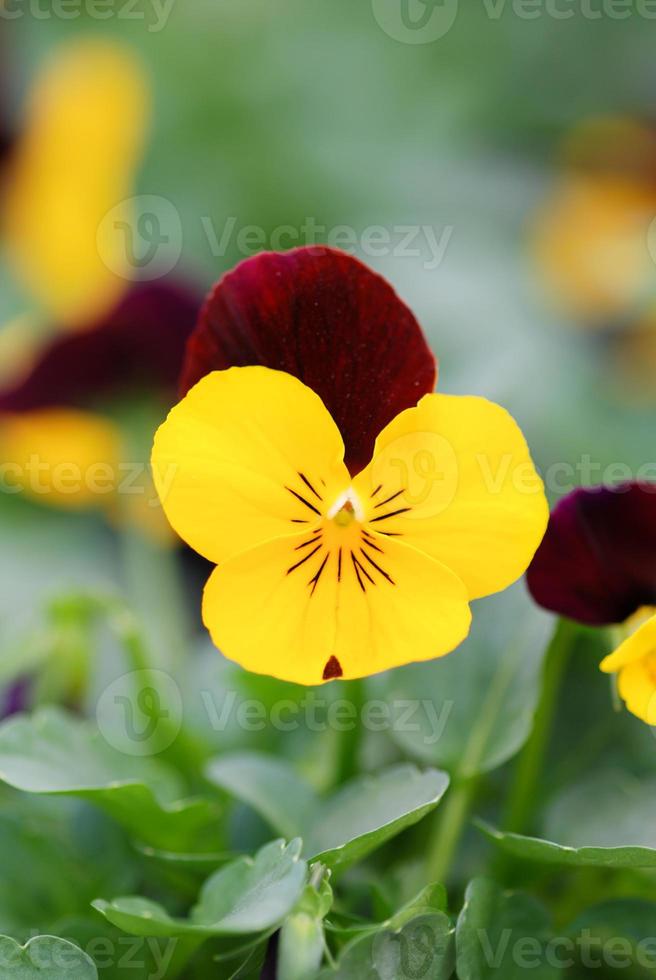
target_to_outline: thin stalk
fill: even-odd
[[[354,707],[355,715],[352,728],[341,733],[339,739],[337,753],[335,782],[339,785],[349,780],[358,770],[358,764],[362,735],[362,709],[364,702],[365,690],[363,679],[348,681],[348,687],[344,694]]]
[[[429,882],[444,882],[447,878],[452,861],[465,827],[473,800],[478,780],[472,778],[454,784],[448,793],[445,802],[435,826],[434,832],[430,841],[427,862],[427,873]]]
[[[503,823],[504,829],[511,832],[522,833],[529,827],[535,806],[538,783],[541,778],[551,733],[552,725],[561,686],[577,629],[573,622],[561,619],[557,624],[545,656],[543,667],[541,693],[534,719],[533,729],[519,757]]]

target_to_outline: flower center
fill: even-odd
[[[358,497],[352,488],[349,488],[340,495],[328,511],[327,518],[333,520],[337,526],[344,528],[349,527],[355,520],[362,522],[364,518],[364,509]]]

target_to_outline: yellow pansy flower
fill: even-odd
[[[401,335],[400,362],[410,348],[419,374],[425,363],[419,327],[386,283],[351,257],[327,250],[301,249],[283,256],[264,255],[241,264],[212,294],[188,347],[187,379],[211,361],[225,369],[210,371],[195,382],[156,433],[152,458],[155,483],[166,514],[175,530],[191,547],[217,565],[204,591],[203,618],[217,647],[249,670],[309,685],[336,678],[357,678],[406,663],[439,657],[453,650],[468,634],[471,600],[504,589],[524,572],[545,530],[549,509],[520,429],[505,410],[481,398],[423,394],[405,362],[402,376],[390,377],[393,405],[367,375],[369,365],[392,358]],[[368,390],[353,392],[351,402],[362,414],[343,414],[339,427],[324,403],[348,396],[343,377],[359,373],[358,357]],[[373,320],[384,310],[388,329],[363,350],[360,343],[366,309],[362,296],[368,296]],[[333,344],[339,358],[343,336],[352,344],[342,373],[336,374],[326,355]],[[376,403],[387,404],[381,429],[369,440]],[[337,305],[347,320],[336,320],[332,338],[323,331]],[[278,367],[302,352],[293,374]],[[252,364],[225,368],[225,359]],[[371,455],[366,466],[360,465],[364,446]],[[329,282],[343,286],[339,293],[325,287]]]

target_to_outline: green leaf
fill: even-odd
[[[304,840],[303,850],[307,860],[319,860],[332,867],[358,860],[406,828],[417,822],[438,804],[448,786],[448,775],[433,768],[422,772],[414,766],[406,764],[391,767],[378,773],[353,780],[328,799],[317,799],[286,762],[256,753],[240,753],[236,758],[231,756],[210,762],[206,775],[215,784],[251,806],[278,831],[283,824]],[[287,792],[290,799],[280,801]]]
[[[0,975],[8,980],[83,980],[97,980],[98,974],[93,961],[78,947],[68,941],[50,936],[37,936],[23,946],[7,936],[0,936]]]
[[[110,902],[99,899],[92,904],[102,915],[119,928],[134,935],[149,936],[197,936],[200,940],[214,936],[237,936],[262,932],[278,925],[293,908],[301,895],[305,883],[307,866],[300,858],[300,841],[296,840],[287,845],[280,841],[274,841],[262,848],[254,858],[242,857],[223,867],[208,879],[202,889],[199,899],[188,920],[174,919],[158,903],[136,896],[117,898]]]
[[[534,980],[557,980],[562,972],[549,961],[548,946],[552,933],[548,913],[536,899],[522,893],[504,892],[495,882],[485,879],[474,879],[467,888],[464,906],[458,919],[456,935],[457,973],[459,980],[517,980],[530,977]]]
[[[49,795],[72,796],[91,801],[108,813],[142,842],[166,850],[180,851],[202,846],[217,821],[218,810],[211,801],[200,799],[180,799],[180,787],[170,771],[154,760],[130,757],[109,746],[89,724],[53,708],[46,708],[30,716],[16,716],[0,725],[0,780],[23,792]]]
[[[421,761],[442,767],[460,779],[467,779],[500,766],[516,753],[528,736],[539,692],[540,670],[550,628],[550,618],[529,601],[521,583],[502,594],[476,603],[471,635],[453,654],[435,661],[398,668],[371,681],[370,685],[390,706],[392,713],[391,735],[403,750]]]
[[[138,872],[121,829],[96,809],[76,800],[45,800],[4,790],[0,818],[0,853],[2,857],[2,872],[0,876],[0,932],[25,940],[36,931],[68,936],[53,927],[63,915],[87,911],[89,904],[100,890],[133,888]]]
[[[298,776],[293,768],[286,760],[253,752],[239,752],[213,759],[207,764],[206,775],[208,779],[234,797],[246,803],[259,813],[276,832],[289,839],[294,836],[302,836],[301,831],[318,804],[318,798],[310,786]]]
[[[538,838],[501,831],[481,821],[475,821],[481,830],[505,853],[516,858],[541,863],[579,867],[650,868],[656,867],[656,850],[642,847],[631,846],[603,847],[586,846],[575,848]]]
[[[360,938],[353,940],[344,950],[335,968],[328,968],[321,973],[321,980],[399,980],[410,980],[419,976],[424,980],[446,980],[452,975],[454,963],[453,944],[454,931],[449,918],[443,913],[429,910],[415,914],[402,923],[396,925],[390,922]]]
[[[489,838],[503,851],[520,859],[552,864],[625,868],[656,868],[656,827],[652,818],[656,801],[656,779],[640,779],[614,769],[596,773],[560,794],[547,809],[544,819],[544,838],[523,836],[494,829],[485,824],[479,824]]]

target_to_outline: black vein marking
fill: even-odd
[[[404,489],[403,488],[398,491],[385,499],[385,500],[381,501],[375,505],[375,510],[381,507],[395,499],[403,493]]]
[[[358,560],[353,552],[351,550],[351,557],[354,568],[360,587],[364,593],[366,589],[361,576],[361,573],[367,578],[372,585],[375,585],[374,580],[363,566]]]
[[[321,534],[319,533],[314,537],[307,541],[303,542],[295,547],[296,551],[300,550],[310,545],[315,543],[321,539]]]
[[[367,539],[363,543],[374,550],[382,554],[384,550],[378,546],[373,539],[368,536],[367,535]],[[384,533],[383,531],[378,533]],[[362,532],[365,533],[367,532]]]
[[[374,490],[371,494],[372,498],[376,496],[378,492],[382,489],[382,484],[379,484]]]
[[[319,580],[328,560],[330,553],[328,552],[325,556],[317,572],[307,584],[312,586],[311,590],[310,595],[313,595]]]
[[[364,550],[364,548],[361,548],[361,553],[366,560],[388,581],[393,585],[396,584],[390,575],[375,562]]]
[[[286,486],[285,489],[286,489],[303,504],[316,514],[321,517],[321,512],[312,504],[308,501],[301,495],[291,488]]]
[[[341,580],[342,558],[342,549],[340,546],[338,553],[338,558],[337,579],[339,583]]]
[[[328,680],[338,678],[343,675],[343,671],[341,665],[336,657],[334,655],[329,658],[323,670],[322,680]]]
[[[378,533],[382,535],[398,537],[403,536],[400,532],[389,532],[382,530],[381,529]]]
[[[407,512],[412,509],[409,507],[405,507],[377,517],[371,519],[371,523],[382,521]]]
[[[301,479],[311,492],[322,502],[323,499],[303,473],[299,471],[298,474]]]
[[[291,522],[296,523],[308,523],[308,521],[307,520],[299,519],[291,519]]]
[[[322,548],[321,544],[318,544],[312,551],[308,553],[299,561],[293,565],[289,568],[286,573],[288,575],[303,564],[308,560]]]

